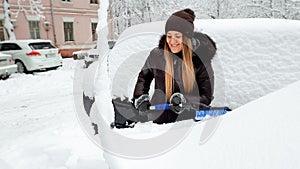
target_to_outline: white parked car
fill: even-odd
[[[13,59],[11,55],[5,54],[4,54],[0,52],[0,79],[6,79],[13,73],[17,72],[17,65],[15,64]]]
[[[62,66],[62,58],[60,52],[60,50],[52,44],[50,40],[42,40],[36,39],[34,40],[18,40],[4,41],[0,42],[0,51],[1,53],[13,55],[12,56],[16,63],[18,68],[18,72],[22,73],[36,70],[49,69],[54,69],[59,67]]]

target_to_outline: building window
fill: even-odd
[[[71,0],[62,0],[62,2],[71,2]]]
[[[33,39],[40,39],[40,30],[39,21],[29,21],[29,22],[30,38]]]
[[[95,41],[97,40],[97,32],[96,31],[97,23],[91,23],[92,31],[92,40]]]
[[[73,30],[73,22],[64,22],[64,29],[65,41],[74,41]]]
[[[4,41],[5,40],[4,31],[3,21],[1,19],[0,24],[0,41]]]
[[[98,0],[90,0],[90,4],[98,4]]]

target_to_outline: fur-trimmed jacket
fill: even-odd
[[[214,75],[213,70],[211,65],[211,61],[216,53],[216,46],[213,40],[207,35],[199,32],[195,32],[192,39],[193,53],[193,57],[192,59],[194,67],[195,75],[195,82],[194,87],[191,93],[187,94],[184,90],[182,76],[182,53],[172,54],[173,60],[174,70],[173,93],[179,92],[183,94],[187,100],[189,102],[197,104],[202,103],[209,105],[213,99],[214,81]],[[133,97],[136,98],[144,94],[148,94],[152,80],[155,79],[155,90],[151,100],[151,105],[166,103],[165,88],[165,64],[166,62],[164,58],[164,46],[166,39],[166,35],[163,35],[160,40],[158,47],[154,48],[150,53],[143,67],[138,76],[138,79],[134,91]],[[160,123],[169,122],[175,121],[177,116],[174,112],[166,111],[158,117],[154,118],[154,122]]]

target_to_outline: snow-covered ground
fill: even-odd
[[[103,157],[103,151],[85,133],[79,124],[76,113],[78,109],[76,99],[74,104],[74,82],[79,75],[73,73],[79,70],[76,65],[81,63],[70,59],[64,59],[63,67],[52,71],[34,73],[33,75],[15,74],[8,79],[0,82],[0,169],[109,169],[127,169],[154,168],[158,169],[207,168],[273,168],[287,168],[296,169],[300,168],[300,163],[297,158],[300,152],[300,137],[299,132],[300,126],[296,120],[300,118],[298,102],[300,95],[300,50],[300,21],[276,20],[215,20],[204,21],[198,20],[195,25],[198,29],[210,35],[217,43],[219,49],[217,59],[213,62],[217,77],[215,105],[227,104],[236,109],[221,118],[202,123],[194,124],[189,121],[173,125],[158,126],[150,123],[139,124],[132,130],[128,129],[124,130],[108,129],[110,133],[118,134],[120,140],[110,140],[105,132],[99,127],[104,147],[108,144],[122,152],[105,152]],[[107,70],[104,65],[96,79],[104,81],[93,89],[83,84],[82,90],[96,90],[97,98],[102,98],[97,105],[92,107],[92,111],[98,108],[101,114],[112,114],[109,104],[104,104],[107,100],[110,104],[110,87],[117,94],[129,96],[132,89],[126,82],[133,83],[137,73],[123,72],[124,65],[128,63],[141,64],[146,56],[140,54],[156,45],[157,34],[148,32],[148,43],[140,43],[143,35],[135,39],[124,35],[126,40],[132,40],[134,44],[118,42],[111,52],[109,68],[109,77],[100,73]],[[155,140],[156,137],[163,135],[168,136],[182,131],[181,140],[173,142],[171,146],[164,140]],[[122,142],[125,137],[136,141],[131,143],[137,143],[141,140],[148,144],[130,145]],[[107,86],[115,80],[121,80],[123,89],[118,89],[114,84]],[[136,63],[124,57],[137,56],[144,57]],[[143,45],[153,45],[138,52],[132,48],[138,49]],[[84,83],[89,83],[94,78],[82,77]],[[127,152],[123,151],[134,146],[140,149]],[[140,153],[142,159],[130,158]],[[138,70],[139,67],[130,66],[130,71]],[[162,143],[160,151],[156,151],[158,143]],[[130,76],[116,79],[124,74]],[[92,91],[87,91],[88,95],[93,95]],[[150,150],[158,154],[149,154]],[[109,124],[103,123],[98,125],[104,126]],[[122,63],[123,67],[117,67]],[[92,64],[91,68],[97,65]],[[140,147],[144,145],[149,147]]]
[[[63,169],[67,168],[72,169],[80,169],[84,168],[89,169],[106,169],[107,167],[102,157],[102,150],[91,142],[80,127],[75,111],[73,99],[73,81],[76,62],[71,59],[63,59],[63,67],[56,70],[31,74],[15,74],[5,81],[0,80],[0,103],[1,107],[0,114],[0,169]]]

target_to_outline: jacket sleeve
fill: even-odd
[[[197,85],[199,94],[195,94],[199,96],[192,95],[194,96],[187,96],[187,98],[188,102],[196,104],[202,103],[203,104],[209,105],[213,99],[214,81],[214,73],[210,62],[200,66],[195,75],[196,85]]]
[[[214,81],[214,74],[211,62],[213,58],[216,53],[217,48],[215,43],[208,35],[201,33],[195,33],[195,39],[197,39],[199,43],[198,44],[197,42],[198,46],[195,46],[195,52],[196,56],[201,59],[195,59],[196,63],[197,71],[195,68],[195,78],[199,93],[200,94],[197,93],[198,96],[190,96],[192,97],[187,96],[187,100],[193,103],[199,103],[199,102],[204,104],[209,105],[213,99]]]
[[[137,98],[142,95],[145,94],[149,94],[150,85],[154,77],[153,68],[152,63],[153,65],[153,57],[154,53],[155,52],[151,51],[150,54],[147,59],[144,65],[139,73],[137,81],[135,87],[134,91],[133,98]]]

